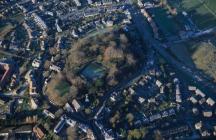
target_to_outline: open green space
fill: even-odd
[[[70,86],[69,83],[65,81],[60,81],[62,82],[59,82],[58,86],[57,84],[55,88],[58,92],[61,97],[65,95],[67,92],[68,94],[70,90]]]
[[[170,36],[175,35],[181,30],[181,25],[177,22],[176,22],[175,18],[177,17],[173,16],[172,16],[168,14],[168,10],[164,8],[158,7],[160,8],[149,9],[151,10],[149,10],[153,17],[155,21],[164,35],[166,36]]]
[[[216,1],[214,0],[168,0],[169,4],[178,9],[178,12],[185,11],[186,11],[198,27],[201,29],[213,27],[216,25]]]
[[[62,74],[57,74],[47,85],[47,89],[46,87],[45,92],[51,102],[55,103],[56,105],[63,106],[67,101],[72,100],[72,99],[75,95],[76,97],[77,91],[76,87],[72,86],[65,78]]]

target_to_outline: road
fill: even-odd
[[[210,82],[197,70],[186,66],[180,62],[175,59],[171,54],[169,54],[163,46],[163,44],[159,42],[160,41],[154,39],[152,34],[147,30],[145,30],[149,28],[148,23],[143,20],[144,17],[143,16],[139,9],[131,5],[130,10],[132,18],[132,19],[138,29],[139,32],[142,37],[144,42],[148,44],[153,49],[157,52],[171,65],[177,70],[189,77],[191,80],[195,82],[198,87],[199,88],[204,91],[205,89],[205,94],[206,94],[210,97],[216,100],[216,85]]]
[[[192,39],[197,39],[204,36],[208,35],[212,35],[212,34],[216,33],[216,27],[212,27],[214,28],[211,28],[199,31],[200,32],[191,33],[193,34],[183,37],[182,39],[176,40],[171,41],[166,44],[168,45],[172,45],[172,44],[184,42],[188,41]],[[171,47],[173,46],[169,46]]]

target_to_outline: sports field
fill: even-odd
[[[169,4],[177,8],[180,12],[182,11],[186,11],[190,16],[196,25],[201,29],[212,27],[216,26],[216,0],[168,0]]]

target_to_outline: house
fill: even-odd
[[[33,131],[36,137],[41,140],[41,139],[45,137],[46,132],[45,127],[44,129],[41,125],[37,125],[33,127]]]
[[[12,139],[16,140],[25,138],[26,139],[33,139],[32,134],[32,126],[30,125],[21,125],[23,126],[11,127],[4,127],[4,128],[0,130],[0,137],[3,139],[8,139],[12,140]]]
[[[214,126],[214,130],[213,135],[216,136],[216,126]]]
[[[78,112],[81,108],[81,107],[77,100],[75,99],[73,99],[72,104],[76,112]]]
[[[7,119],[7,115],[5,114],[0,114],[0,120],[6,120]]]
[[[149,100],[148,98],[148,103],[156,103],[156,102],[155,98],[150,98]]]
[[[68,118],[67,117],[66,122],[70,127],[74,127],[76,125],[76,121],[75,121],[71,119]]]
[[[188,86],[188,90],[191,91],[196,91],[197,88],[194,86]]]
[[[35,68],[39,68],[41,64],[41,61],[37,59],[34,59],[32,63],[32,66]]]
[[[73,29],[71,33],[71,34],[74,38],[78,38],[79,36],[77,32]]]
[[[55,119],[55,115],[48,110],[46,109],[44,109],[43,112],[44,115],[53,119]]]
[[[176,115],[175,111],[172,107],[172,109],[169,109],[169,116]]]
[[[107,20],[109,21],[106,21],[106,26],[108,27],[112,27],[114,24],[115,23],[111,20]]]
[[[102,2],[100,1],[96,2],[95,1],[95,6],[101,6],[102,4]]]
[[[160,93],[163,94],[164,92],[165,87],[163,86],[161,86],[160,89]]]
[[[156,80],[156,84],[159,88],[163,85],[162,84],[159,80]]]
[[[87,133],[88,129],[89,129],[87,125],[81,124],[78,125],[78,126],[83,132]]]
[[[201,98],[199,101],[200,106],[201,105],[206,102],[206,99],[205,98]]]
[[[69,103],[66,103],[64,107],[64,109],[68,112],[74,112],[74,110]]]
[[[60,71],[61,73],[61,68],[53,64],[51,66],[50,64],[50,68],[49,66],[50,70],[52,70],[59,73]]]
[[[162,117],[159,113],[151,116],[149,117],[151,118],[149,118],[152,123],[154,120],[162,119],[160,118]]]
[[[37,102],[33,99],[35,98],[30,98],[30,105],[33,110],[37,109],[38,107]]]
[[[112,4],[112,0],[102,0],[103,5],[111,5]]]
[[[46,31],[47,29],[48,31],[48,28],[44,21],[40,18],[42,17],[40,17],[35,13],[34,13],[30,16],[32,16],[34,20],[41,29]]]
[[[169,115],[170,114],[166,111],[163,111],[162,114],[162,118],[168,117]]]
[[[115,96],[112,95],[110,98],[111,101],[114,102],[116,101]]]
[[[195,95],[198,95],[204,98],[205,96],[205,95],[201,90],[197,89],[196,89],[195,93],[197,94]]]
[[[5,101],[1,99],[0,100],[0,106],[5,104]]]
[[[195,129],[200,130],[201,129],[203,124],[201,120],[200,122],[195,123]]]
[[[28,83],[29,89],[29,94],[32,96],[37,95],[37,92],[36,89],[37,91],[36,82],[34,78],[32,73],[31,72],[30,70],[26,75],[25,77]]]
[[[176,101],[177,103],[181,103],[182,101],[181,96],[178,94],[176,94]]]
[[[196,108],[192,108],[192,110],[193,114],[198,115],[199,114],[199,110]]]
[[[212,111],[208,110],[207,111],[203,111],[203,116],[205,117],[209,117],[207,118],[212,117],[213,114]]]
[[[197,99],[192,96],[188,99],[194,104],[196,104],[198,102]]]
[[[80,7],[81,5],[80,1],[78,0],[73,0],[77,7]]]
[[[96,16],[100,14],[98,9],[88,9],[84,11],[84,17],[92,17]]]
[[[139,7],[143,7],[144,6],[141,0],[138,0],[137,3]]]
[[[56,133],[56,134],[60,132],[66,123],[66,120],[62,117],[61,117],[59,122],[57,124],[54,129],[54,133]]]
[[[138,99],[139,103],[143,104],[142,103],[146,100],[144,98],[140,97]]]
[[[92,0],[87,0],[88,4],[91,5],[93,3]]]
[[[211,135],[209,131],[207,130],[203,130],[205,131],[201,131],[201,136],[203,137],[207,137]]]
[[[211,106],[212,106],[216,103],[215,102],[212,98],[208,98],[206,101],[207,104]]]
[[[131,87],[128,89],[130,94],[132,95],[135,94],[135,90]]]

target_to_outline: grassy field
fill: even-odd
[[[192,18],[192,19],[199,28],[202,29],[210,27],[214,27],[216,24],[216,1],[214,0],[168,0],[169,4],[177,8],[179,12],[183,11],[187,11]]]
[[[181,30],[181,25],[179,24],[175,21],[175,17],[171,16],[170,16],[166,13],[168,12],[167,9],[159,8],[154,8],[149,10],[153,17],[155,17],[154,19],[164,35],[166,36],[170,36],[175,35]]]
[[[192,58],[197,68],[203,71],[207,74],[209,75],[216,80],[216,62],[215,64],[216,60],[216,48],[213,44],[204,42],[198,44],[197,43],[195,47],[197,48],[195,52],[192,54]]]
[[[71,99],[70,87],[71,87],[69,83],[66,81],[65,81],[64,77],[60,74],[56,75],[55,76],[49,83],[48,83],[46,91],[46,95],[48,96],[49,100],[50,100],[56,104],[56,105],[60,105],[60,106],[64,105],[67,101],[67,100]]]
[[[59,82],[58,86],[57,84],[55,88],[58,92],[58,93],[61,97],[68,93],[69,93],[70,89],[70,87],[69,83],[65,81],[60,81],[62,82]]]

